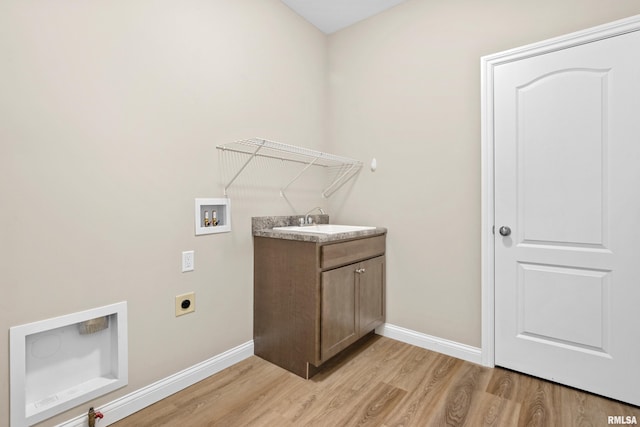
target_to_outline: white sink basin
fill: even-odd
[[[334,224],[313,224],[315,225],[299,226],[275,227],[272,229],[275,231],[298,233],[329,234],[335,234],[369,230],[373,230],[377,227],[364,226],[338,225]]]

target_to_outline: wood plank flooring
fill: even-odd
[[[374,336],[330,361],[312,380],[305,380],[254,356],[235,365],[112,425],[116,427],[203,426],[337,426],[378,426],[385,427],[416,426],[528,426],[595,427],[608,425],[608,416],[635,416],[640,423],[640,408],[500,368],[487,368],[379,336]]]

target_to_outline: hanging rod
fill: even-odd
[[[322,197],[328,197],[334,193],[359,172],[363,164],[358,160],[326,153],[306,148],[258,138],[253,138],[216,146],[218,150],[247,154],[249,157],[224,188],[224,195],[227,196],[227,190],[242,173],[255,157],[260,157],[276,159],[304,164],[304,168],[288,183],[280,189],[280,193],[284,198],[286,189],[296,181],[312,166],[318,166],[328,168],[338,168],[337,175],[333,182],[322,191]]]

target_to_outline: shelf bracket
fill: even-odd
[[[228,183],[224,188],[224,196],[227,197],[227,190],[244,170],[248,165],[256,156],[263,146],[264,145],[259,145],[243,165]]]
[[[281,197],[285,197],[284,193],[290,185],[291,185],[296,181],[312,166],[313,166],[320,157],[321,156],[317,156],[302,169],[290,182],[280,189],[280,195]]]
[[[344,172],[340,173],[338,177],[322,192],[322,197],[327,198],[337,191],[357,173],[361,167],[361,164],[354,163],[348,166]]]

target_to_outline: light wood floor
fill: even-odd
[[[604,398],[500,368],[487,368],[375,335],[353,350],[329,362],[325,369],[310,380],[304,380],[254,356],[133,415],[112,425],[116,427],[201,426],[333,426],[337,427],[348,426],[550,426],[608,426],[608,416],[635,416],[640,423],[640,408]]]

